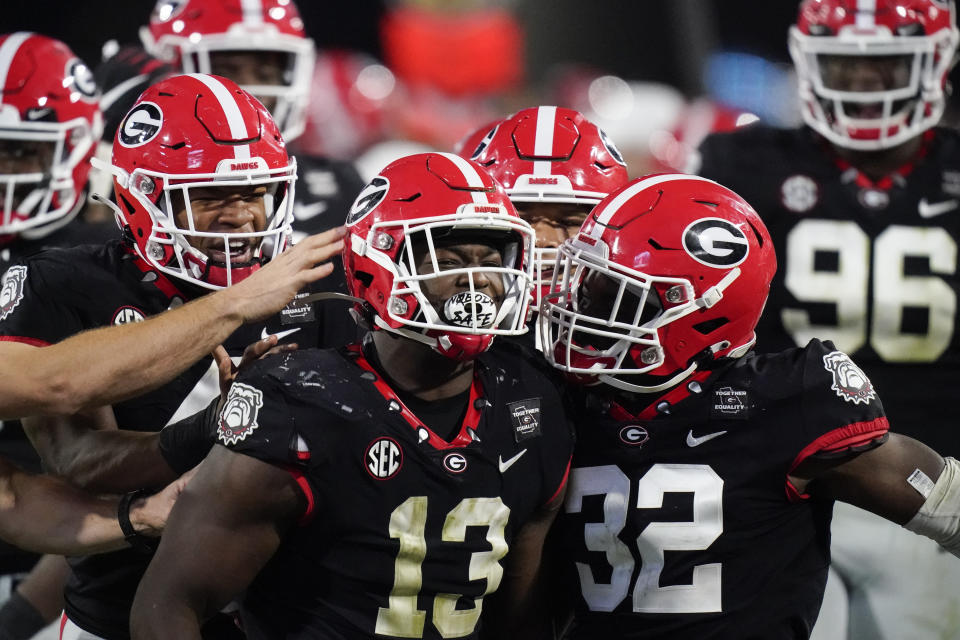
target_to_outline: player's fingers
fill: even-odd
[[[278,339],[276,335],[269,335],[269,336],[247,346],[243,354],[239,367],[241,369],[265,355],[273,348],[277,345]]]
[[[301,283],[301,287],[306,284],[319,280],[330,275],[334,269],[334,264],[327,262],[306,270],[302,271],[298,275]]]
[[[225,370],[228,372],[232,369],[233,363],[228,353],[222,345],[217,345],[211,353],[212,356],[217,365],[218,369],[222,374]]]

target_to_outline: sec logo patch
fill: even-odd
[[[385,480],[394,477],[401,468],[403,461],[403,453],[399,444],[391,438],[383,437],[374,441],[367,447],[364,457],[365,467],[371,476],[379,480]]]

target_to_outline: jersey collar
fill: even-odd
[[[416,416],[402,401],[365,357],[361,344],[352,344],[347,347],[347,351],[353,355],[359,367],[374,376],[373,381],[375,387],[391,407],[396,407],[403,419],[414,429],[419,442],[425,441],[436,450],[443,450],[465,447],[475,440],[472,433],[478,432],[481,415],[481,409],[486,403],[482,396],[482,386],[478,372],[478,367],[475,367],[468,403],[467,411],[458,433],[454,439],[448,442],[444,440],[420,421]]]

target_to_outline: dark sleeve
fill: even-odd
[[[890,428],[878,394],[867,376],[849,357],[828,341],[812,340],[803,351],[805,358],[803,370],[803,388],[799,411],[801,418],[801,439],[798,443],[796,456],[790,467],[788,474],[808,458],[846,458],[876,447],[885,441]],[[805,498],[805,495],[798,495],[794,498]]]
[[[49,268],[46,260],[33,260],[10,267],[0,280],[0,340],[15,341],[40,346],[56,343],[85,329],[77,309],[68,302],[66,293],[72,289],[70,282],[58,270]]]
[[[242,371],[233,383],[219,415],[216,430],[217,442],[235,452],[250,456],[275,465],[285,467],[298,463],[292,452],[292,447],[296,442],[296,418],[288,406],[286,385],[268,368],[277,359],[268,359],[254,363]]]

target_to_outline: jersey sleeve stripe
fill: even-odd
[[[837,453],[844,450],[855,451],[863,451],[882,444],[889,430],[889,424],[886,417],[880,417],[873,420],[853,423],[831,431],[821,436],[802,449],[790,466],[787,473],[786,486],[787,495],[791,502],[809,499],[809,494],[801,493],[795,488],[789,480],[789,476],[805,460],[819,453]]]
[[[572,453],[568,461],[564,473],[558,486],[552,495],[546,502],[544,506],[552,504],[562,492],[566,486],[572,462]]]
[[[298,520],[298,525],[302,526],[308,523],[315,511],[315,500],[313,491],[304,473],[298,469],[291,467],[283,467],[292,477],[301,491],[307,502],[306,508]]]
[[[26,344],[37,347],[45,347],[50,345],[51,343],[41,340],[23,336],[0,336],[0,341],[16,342],[19,343]]]

